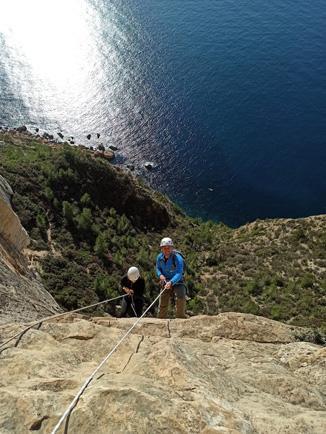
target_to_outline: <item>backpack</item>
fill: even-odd
[[[187,272],[187,267],[185,259],[185,257],[182,252],[181,252],[177,250],[173,250],[172,262],[174,267],[176,268],[177,264],[176,263],[176,259],[175,254],[179,254],[182,257],[183,261],[183,275],[184,277],[186,270]]]
[[[183,283],[186,289],[186,300],[190,300],[191,299],[191,295],[187,286],[184,281],[184,276],[187,270],[187,266],[186,264],[185,257],[182,252],[178,251],[179,250],[174,250],[173,252],[172,263],[173,261],[173,265],[176,269],[176,259],[175,254],[179,254],[182,257],[183,261]]]

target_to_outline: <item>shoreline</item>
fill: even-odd
[[[326,212],[316,213],[294,216],[270,216],[254,218],[243,223],[235,224],[225,223],[222,219],[216,218],[211,218],[207,217],[207,211],[198,215],[197,213],[193,212],[192,206],[185,207],[179,204],[175,198],[171,199],[169,194],[161,191],[155,186],[151,185],[150,180],[147,175],[149,175],[160,168],[156,165],[148,161],[143,161],[142,165],[138,166],[133,162],[126,159],[123,155],[119,153],[119,149],[113,145],[105,145],[101,142],[87,146],[87,142],[95,136],[95,141],[100,139],[105,140],[100,133],[90,133],[85,136],[86,139],[84,143],[76,142],[74,136],[70,135],[64,136],[61,132],[50,132],[38,127],[29,127],[25,125],[14,127],[0,125],[0,133],[17,134],[22,134],[31,138],[34,138],[49,146],[60,146],[69,145],[86,151],[90,153],[95,157],[105,159],[115,166],[120,168],[145,182],[148,186],[166,196],[176,204],[180,208],[182,212],[190,217],[204,221],[210,221],[223,224],[233,229],[237,229],[250,224],[261,221],[280,220],[288,221],[289,220],[299,220],[326,215]],[[212,188],[207,189],[212,192]],[[64,140],[66,136],[68,139]]]

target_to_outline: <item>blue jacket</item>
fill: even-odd
[[[161,253],[157,256],[156,265],[156,273],[158,277],[163,274],[167,281],[171,281],[172,285],[174,285],[183,281],[183,277],[184,261],[181,255],[177,253],[172,252],[166,262],[165,261],[163,253]],[[176,258],[173,260],[173,256]]]

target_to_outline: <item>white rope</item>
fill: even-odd
[[[132,295],[131,298],[131,306],[134,313],[135,317],[138,317],[137,313],[135,309],[134,299]]]
[[[95,375],[116,350],[124,340],[131,332],[149,310],[155,303],[163,293],[165,291],[165,287],[163,289],[151,304],[147,308],[144,312],[134,323],[123,336],[113,348],[106,356],[92,373],[86,380],[64,413],[61,417],[57,424],[51,432],[51,434],[56,434],[61,425],[65,418],[69,416],[72,411],[77,404],[79,399],[94,377]]]
[[[93,307],[119,299],[124,297],[128,294],[125,294],[120,296],[109,299],[90,305],[70,311],[58,314],[55,314],[33,322],[27,327],[4,342],[0,344],[0,349],[7,344],[16,338],[27,332],[27,331],[33,327],[42,323],[49,320],[54,319],[70,314],[82,311],[87,309]]]

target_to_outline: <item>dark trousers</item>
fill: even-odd
[[[127,317],[127,316],[131,317],[135,317],[135,316],[139,317],[142,315],[143,311],[143,306],[144,302],[143,298],[133,298],[129,296],[126,297],[122,299],[122,308],[120,313],[120,317]],[[134,310],[133,311],[132,304],[133,303]],[[136,316],[135,314],[136,311]]]

